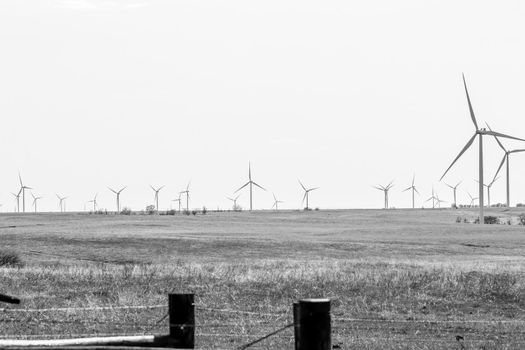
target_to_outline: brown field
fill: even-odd
[[[0,292],[22,297],[22,305],[1,307],[22,309],[109,306],[164,305],[169,292],[195,292],[197,302],[197,348],[234,349],[290,322],[292,302],[304,297],[328,297],[332,299],[333,343],[341,349],[465,349],[517,349],[525,347],[525,334],[521,329],[525,324],[525,226],[516,225],[519,208],[508,211],[492,209],[487,213],[511,221],[513,225],[479,225],[456,223],[456,217],[476,218],[475,210],[358,210],[303,212],[296,211],[240,213],[226,212],[192,216],[52,214],[0,215],[0,251],[16,252],[24,263],[23,267],[0,267]],[[166,308],[148,309],[80,310],[50,310],[43,312],[0,312],[0,338],[56,338],[88,334],[162,334],[167,332]],[[287,330],[252,347],[260,349],[293,348],[293,329]],[[455,337],[464,337],[461,345]]]

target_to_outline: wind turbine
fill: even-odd
[[[496,136],[524,141],[525,140],[496,132],[483,128],[479,128],[476,120],[472,105],[470,99],[464,75],[463,76],[463,80],[464,86],[469,108],[471,118],[473,123],[475,127],[475,134],[471,137],[467,143],[442,176],[440,182],[450,169],[461,156],[472,144],[479,134],[479,187],[478,185],[480,209],[479,216],[479,223],[484,225],[484,218],[483,175],[483,135],[489,135]]]
[[[457,209],[456,193],[457,187],[463,182],[461,181],[459,182],[454,186],[452,186],[446,183],[444,184],[453,190],[454,203],[454,207],[455,205]]]
[[[298,180],[305,193],[303,197],[302,204],[306,199],[306,210],[310,209],[309,208],[309,192],[310,192],[319,188],[320,187],[311,188],[307,189],[301,182],[302,181]]]
[[[118,213],[120,213],[120,200],[119,202],[120,193],[128,187],[126,186],[117,191],[113,189],[108,187],[109,190],[116,194],[117,214]]]
[[[93,203],[93,210],[94,214],[96,212],[97,200],[96,201],[98,194],[98,193],[94,196],[93,200],[88,201],[88,203]]]
[[[179,193],[179,197],[176,199],[171,200],[177,202],[178,202],[178,211],[180,214],[181,208],[181,193]]]
[[[37,202],[38,200],[44,198],[42,197],[38,197],[34,196],[34,195],[32,192],[31,194],[33,198],[33,203],[35,214],[37,211]]]
[[[59,200],[59,203],[60,211],[63,212],[65,211],[65,199],[68,197],[60,197],[57,193],[56,195]]]
[[[283,201],[276,200],[278,199],[276,198],[275,194],[272,193],[274,199],[274,203],[272,207],[272,210],[274,207],[277,212],[278,210],[278,205],[279,203],[283,203]]]
[[[488,205],[489,209],[491,205],[490,202],[490,190],[495,181],[499,179],[499,177],[498,177],[494,179],[493,180],[493,181],[487,185],[488,184],[484,184],[484,185],[487,189],[487,198]],[[476,182],[478,181],[476,180],[475,180]]]
[[[433,210],[435,208],[435,204],[437,200],[439,200],[435,194],[434,192],[434,188],[432,186],[432,196],[428,199],[425,201],[425,203],[431,200],[432,200],[432,206]]]
[[[384,209],[388,209],[389,205],[388,200],[388,192],[394,185],[392,180],[387,186],[378,185],[373,187],[384,192]]]
[[[495,180],[504,163],[506,162],[506,203],[507,207],[510,207],[510,176],[509,163],[510,159],[509,158],[510,154],[514,153],[525,152],[525,149],[521,149],[507,150],[496,136],[494,136],[498,144],[503,150],[505,153],[503,158],[499,166],[497,171],[494,176]],[[490,125],[489,127],[487,123],[487,126],[490,130]],[[495,181],[494,179],[493,182]]]
[[[186,211],[189,212],[189,189],[191,182],[191,181],[187,184],[186,190],[179,192],[179,199],[181,194],[186,194]]]
[[[470,207],[472,207],[477,199],[479,198],[475,197],[475,199],[468,191],[467,193],[471,200],[470,205]]]
[[[236,193],[243,189],[245,187],[249,185],[250,195],[250,211],[252,211],[252,195],[253,191],[252,189],[252,185],[254,185],[265,191],[267,190],[265,189],[253,181],[252,182],[251,171],[251,163],[249,163],[249,181],[233,193]]]
[[[159,195],[158,197],[159,192],[165,185],[162,186],[157,189],[150,185],[151,189],[155,192],[154,200],[156,204],[156,209],[158,212],[159,208],[158,201],[159,199]]]
[[[439,198],[437,193],[437,191],[435,196],[438,207],[439,208],[441,208],[441,203],[447,202],[443,200],[440,200]]]
[[[237,201],[240,196],[240,194],[238,195],[234,198],[227,197],[229,200],[233,202],[233,209],[234,211],[237,210],[238,206],[237,208]]]
[[[25,190],[27,189],[31,190],[32,188],[29,187],[24,185],[21,178],[20,171],[19,173],[19,178],[22,194],[22,199],[23,211],[25,214]]]
[[[416,188],[414,182],[415,184],[415,174],[414,174],[412,182],[412,185],[404,190],[403,192],[410,190],[412,190],[412,207],[414,210],[415,206],[415,202],[414,197],[415,197],[414,193],[417,193],[419,196],[419,193]]]
[[[12,192],[11,194],[15,197],[17,203],[16,208],[16,212],[20,212],[20,197],[22,190],[21,188],[17,194],[16,194]]]

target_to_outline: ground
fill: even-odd
[[[490,209],[487,214],[499,217],[504,224],[483,226],[456,222],[458,217],[472,222],[478,213],[473,209],[367,210],[253,212],[224,212],[193,216],[133,215],[129,216],[74,214],[0,214],[0,251],[17,252],[25,266],[0,268],[0,292],[22,297],[23,305],[6,308],[39,309],[74,308],[37,312],[18,312],[0,311],[0,337],[5,338],[53,338],[71,335],[167,333],[166,305],[169,292],[191,292],[196,294],[197,348],[234,349],[292,322],[292,302],[305,297],[326,297],[332,300],[333,345],[341,349],[515,349],[525,347],[525,335],[521,329],[525,323],[525,226],[517,225],[517,217],[522,211],[518,209]],[[260,349],[293,348],[293,328],[288,329],[253,346]],[[156,306],[143,309],[126,309],[121,306]],[[110,305],[112,310],[95,308]]]

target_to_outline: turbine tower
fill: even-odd
[[[155,192],[154,201],[156,204],[156,208],[157,212],[159,210],[159,206],[158,202],[159,200],[159,196],[158,196],[160,191],[165,185],[162,186],[157,189],[150,185],[151,189]]]
[[[508,209],[510,206],[510,172],[509,168],[510,168],[509,164],[510,158],[509,159],[510,154],[514,153],[525,152],[525,149],[521,149],[507,150],[496,136],[494,136],[498,144],[503,150],[505,153],[503,158],[494,176],[495,180],[504,163],[506,162],[506,204]],[[489,127],[487,123],[487,126],[490,130],[490,125]],[[494,179],[493,182],[495,181]]]
[[[283,201],[276,200],[278,199],[276,198],[275,194],[272,193],[274,199],[274,203],[272,207],[272,210],[274,207],[276,211],[280,210],[278,209],[278,205],[279,203],[283,203]]]
[[[388,193],[390,189],[394,186],[393,183],[393,181],[392,181],[386,186],[379,185],[373,187],[384,192],[384,209],[388,209],[389,205],[388,200]]]
[[[310,192],[319,188],[320,187],[311,188],[307,189],[301,182],[302,181],[298,180],[301,186],[305,193],[304,194],[303,198],[302,203],[304,203],[306,199],[306,208],[304,209],[308,210],[309,208],[309,192]]]
[[[186,194],[186,211],[189,212],[189,189],[191,182],[191,181],[187,184],[186,190],[179,192],[179,200],[181,194]]]
[[[464,86],[469,108],[471,118],[475,128],[475,133],[470,139],[442,176],[440,182],[450,169],[461,156],[472,144],[477,136],[479,135],[479,184],[478,188],[479,194],[479,204],[480,209],[479,214],[479,223],[484,225],[484,216],[483,177],[483,135],[489,135],[496,136],[524,141],[525,140],[511,136],[492,131],[493,130],[487,130],[484,128],[479,128],[476,120],[472,105],[470,99],[464,75],[463,76],[463,80]]]
[[[252,185],[254,185],[265,191],[267,190],[265,189],[253,181],[252,182],[251,171],[251,163],[249,163],[249,181],[233,193],[236,193],[243,189],[245,187],[249,185],[250,199],[250,211],[252,211],[252,203],[253,198],[252,196],[253,192]]]
[[[35,194],[31,193],[32,197],[33,197],[33,201],[34,211],[36,214],[37,210],[37,202],[38,200],[44,198],[42,197],[37,197],[33,195]]]
[[[126,186],[117,191],[113,189],[108,187],[109,190],[116,194],[117,214],[118,213],[120,213],[120,193],[128,187]]]
[[[25,191],[26,189],[30,190],[33,189],[29,187],[24,185],[21,178],[20,171],[19,174],[19,179],[21,188],[22,196],[22,204],[24,214],[25,212]]]
[[[415,206],[415,194],[416,192],[419,196],[419,193],[416,188],[414,182],[415,184],[415,174],[414,174],[412,182],[412,185],[404,190],[403,192],[405,192],[409,190],[412,190],[412,207],[414,210]]]
[[[94,196],[93,200],[88,201],[88,203],[93,203],[93,210],[94,214],[96,212],[97,200],[96,201],[98,194],[98,193]]]
[[[454,203],[454,207],[455,205],[457,209],[456,193],[457,187],[463,182],[461,181],[459,182],[454,186],[452,186],[446,183],[444,184],[453,190]]]

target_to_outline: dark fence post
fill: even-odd
[[[330,305],[330,299],[304,299],[299,301],[298,310],[299,317],[298,342],[296,337],[296,349],[301,350],[331,350],[331,328]]]
[[[194,294],[169,294],[169,319],[170,325],[169,334],[171,342],[178,348],[189,349],[193,349],[195,341],[195,325],[194,302]]]
[[[300,350],[299,339],[299,320],[300,316],[299,309],[299,303],[294,301],[293,306],[293,318],[294,330],[295,346],[295,350]]]
[[[20,299],[6,295],[2,294],[0,294],[0,302],[2,302],[14,304],[20,304]]]

